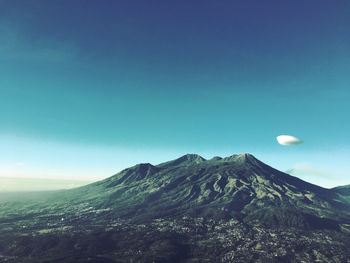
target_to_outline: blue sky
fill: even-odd
[[[162,162],[188,152],[198,153],[208,158],[215,155],[229,155],[248,151],[265,162],[281,170],[294,169],[295,175],[317,184],[328,186],[350,183],[349,172],[350,144],[349,140],[350,60],[350,3],[346,1],[154,1],[26,1],[0,1],[0,177],[88,178],[103,178],[138,162]],[[284,147],[277,144],[275,137],[281,134],[290,134],[300,138],[306,143],[293,147]]]

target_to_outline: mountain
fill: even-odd
[[[350,258],[347,248],[350,244],[350,203],[348,187],[326,189],[306,182],[268,166],[249,153],[233,155],[225,158],[217,157],[207,160],[197,154],[188,154],[174,160],[156,165],[148,163],[139,164],[124,170],[104,180],[82,187],[52,193],[37,201],[27,200],[0,203],[0,262],[108,262],[310,262],[318,261],[345,262]]]
[[[206,160],[199,155],[187,154],[175,160],[160,164],[155,166],[148,163],[136,165],[102,181],[71,191],[67,191],[63,194],[78,203],[87,201],[96,208],[111,209],[113,214],[119,217],[143,220],[161,217],[171,217],[175,215],[207,216],[222,218],[236,217],[246,221],[257,220],[261,223],[277,226],[315,227],[319,226],[328,227],[337,227],[334,219],[343,217],[344,212],[339,212],[347,208],[348,204],[339,199],[334,191],[311,184],[277,170],[263,163],[250,154],[233,155],[229,157]]]

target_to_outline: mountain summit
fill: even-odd
[[[182,166],[187,165],[198,164],[206,161],[204,158],[199,155],[195,154],[187,154],[185,155],[180,157],[174,160],[157,165],[159,167],[163,168],[175,166]]]

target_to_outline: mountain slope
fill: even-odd
[[[306,227],[336,227],[335,219],[342,221],[347,216],[343,211],[349,207],[343,199],[339,199],[333,190],[322,188],[281,172],[263,163],[250,154],[233,155],[229,157],[206,160],[198,155],[188,154],[175,160],[154,166],[148,163],[136,165],[102,181],[90,185],[65,192],[65,198],[72,200],[77,204],[88,201],[93,207],[100,209],[110,209],[114,215],[123,218],[130,218],[141,220],[162,217],[170,217],[178,215],[209,216],[220,218],[236,217],[248,222],[255,221],[268,225]]]
[[[350,185],[344,185],[346,186],[342,186],[334,187],[333,190],[338,193],[346,196],[350,196]]]

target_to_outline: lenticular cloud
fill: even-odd
[[[279,144],[287,146],[289,146],[301,144],[303,143],[303,141],[293,136],[287,135],[279,135],[281,136],[277,136],[277,138],[276,138]]]

